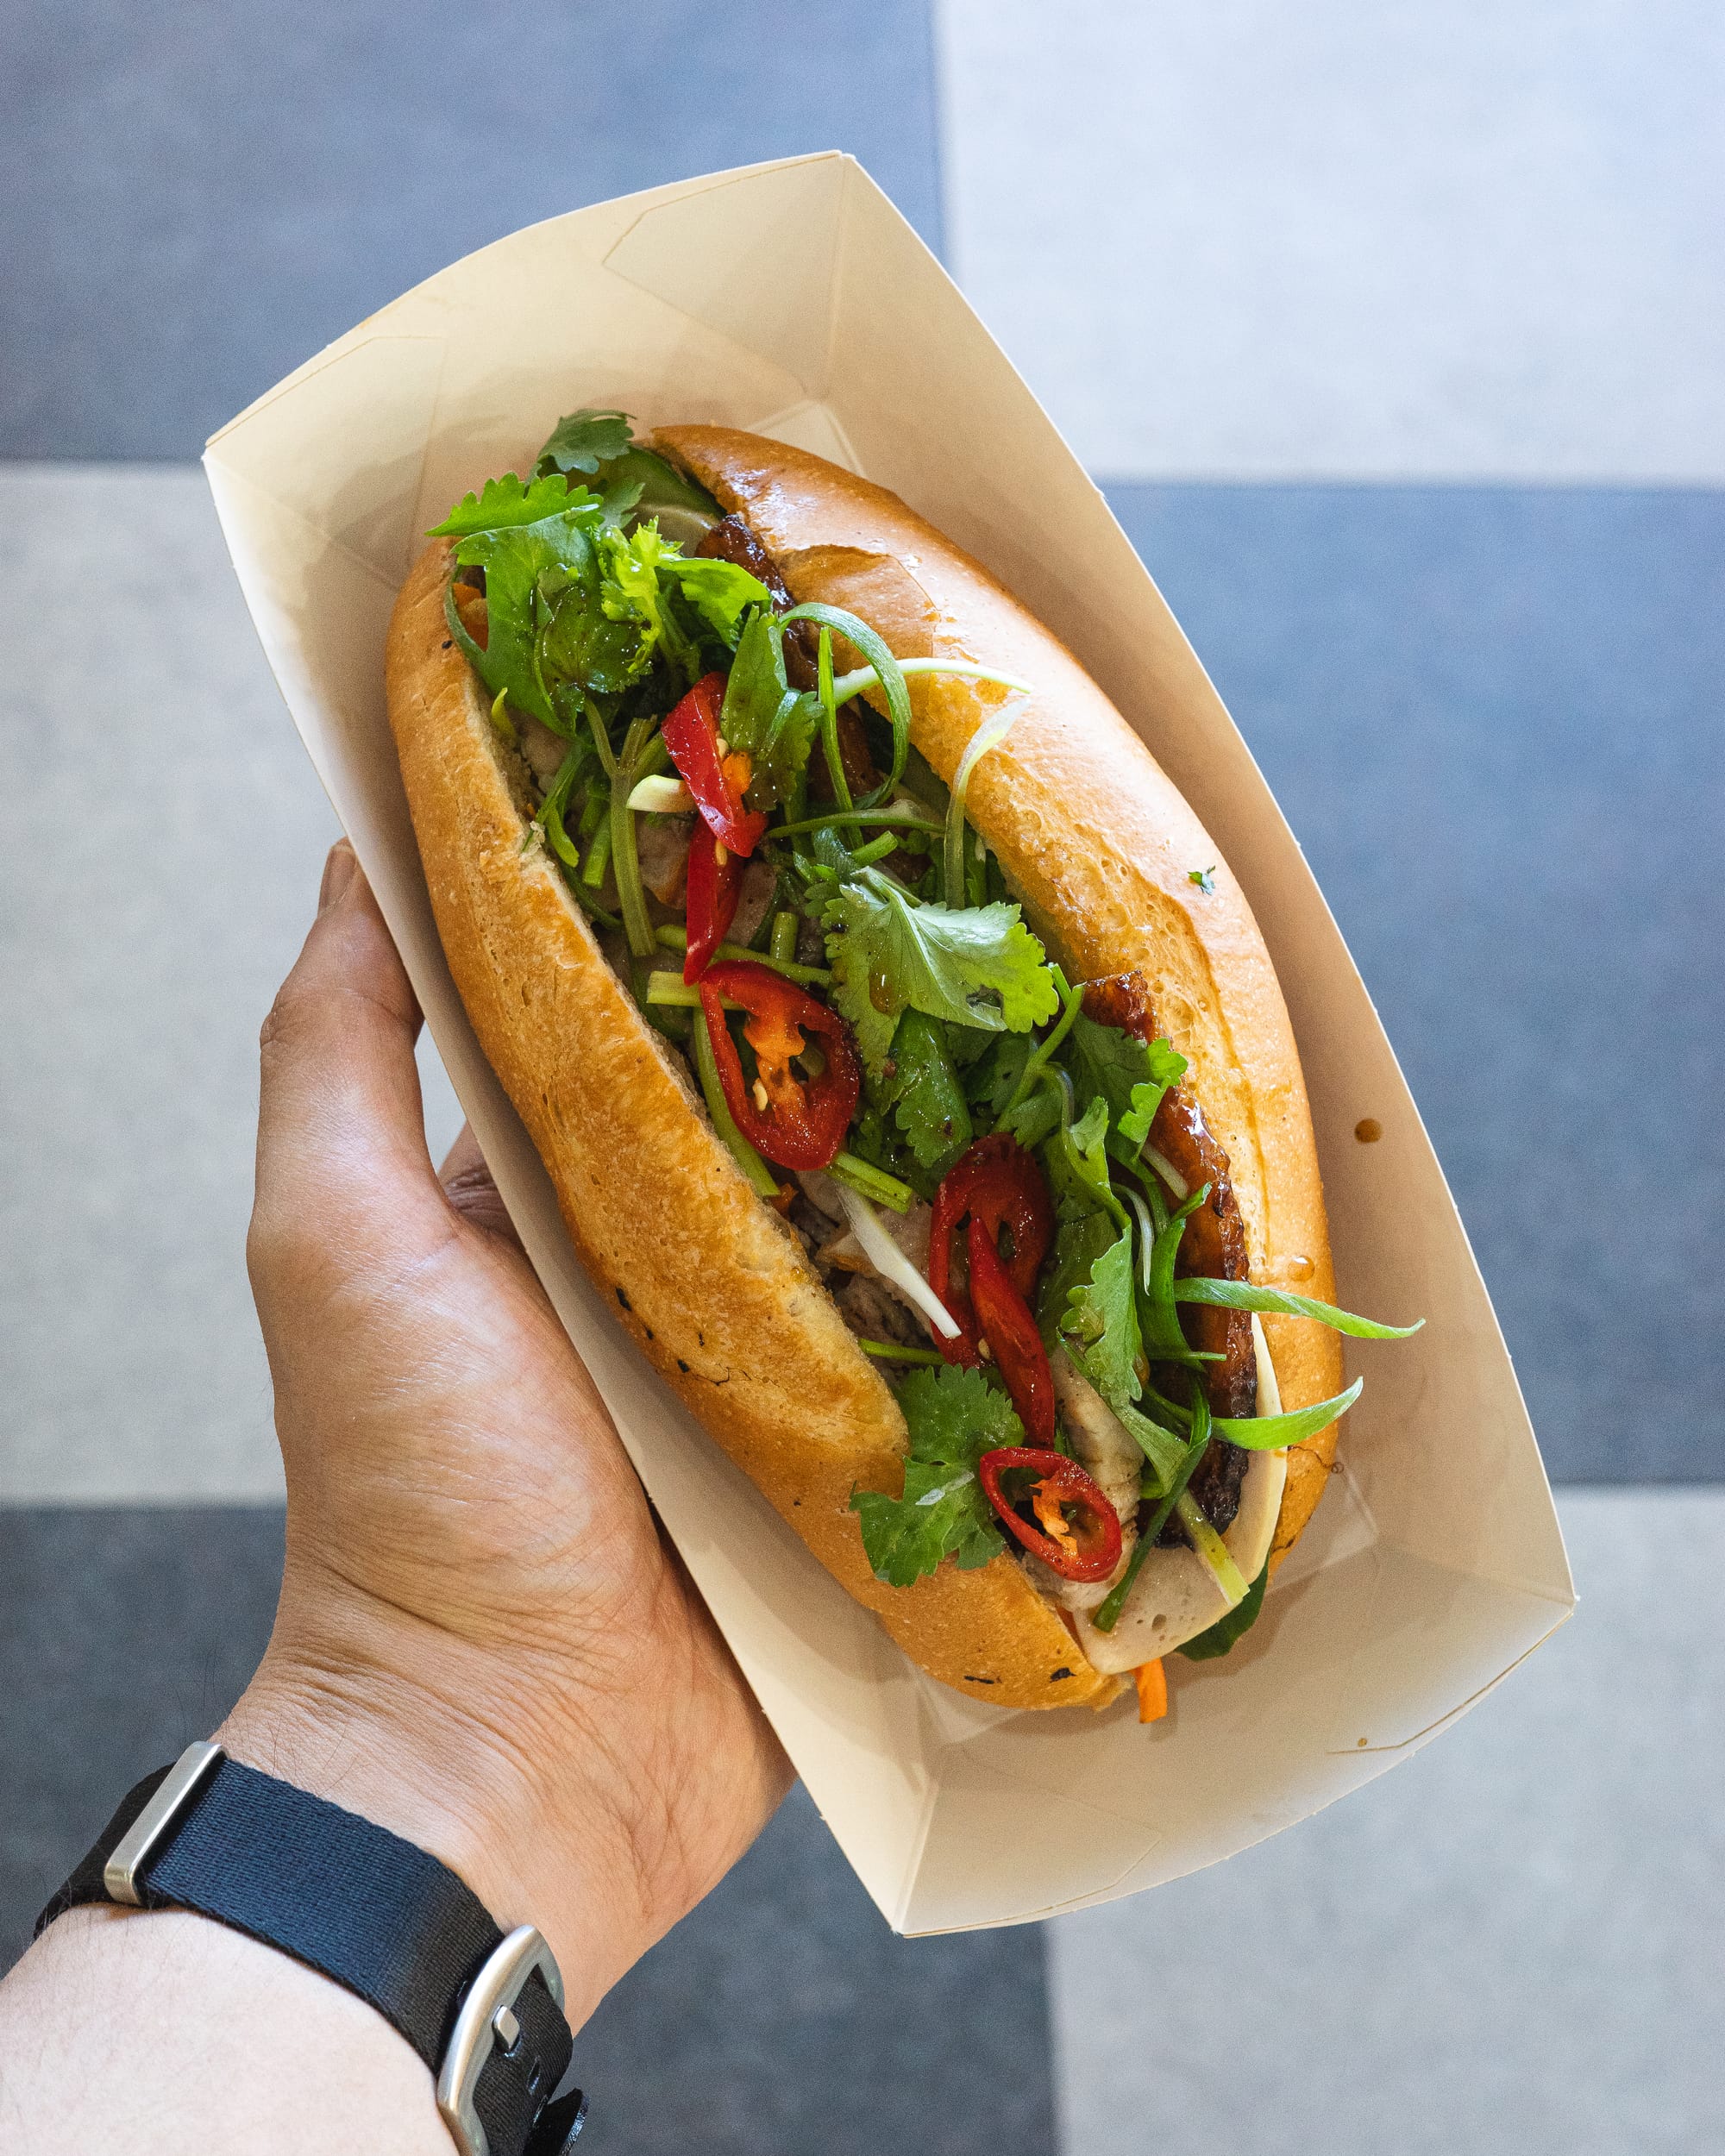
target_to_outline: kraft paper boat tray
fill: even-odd
[[[831,154],[706,177],[586,209],[518,233],[435,275],[328,348],[211,439],[205,465],[240,581],[289,709],[392,925],[442,1056],[540,1275],[608,1402],[637,1469],[753,1687],[848,1858],[892,1926],[911,1934],[1014,1922],[1123,1896],[1227,1857],[1330,1803],[1408,1755],[1491,1688],[1571,1612],[1574,1595],[1544,1472],[1497,1324],[1439,1166],[1369,998],[1278,807],[1196,658],[1092,482],[938,263],[856,162]],[[1429,1322],[1407,1344],[1348,1351],[1369,1383],[1344,1432],[1341,1469],[1254,1630],[1225,1662],[1180,1666],[1173,1714],[1146,1731],[1126,1701],[1106,1713],[1010,1714],[954,1696],[920,1676],[821,1569],[637,1357],[573,1257],[538,1160],[474,1041],[441,955],[386,721],[381,658],[392,601],[426,530],[462,492],[523,460],[563,411],[621,405],[644,426],[673,419],[723,421],[804,445],[893,488],[982,560],[1079,655],[1192,802],[1249,893],[1286,991],[1310,1087],[1344,1305]],[[1381,1144],[1354,1141],[1364,1116],[1383,1126]]]

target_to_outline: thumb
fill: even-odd
[[[450,1205],[464,1218],[521,1251],[524,1247],[471,1127],[466,1121],[438,1171],[438,1179]]]
[[[438,1197],[427,1149],[414,1044],[421,1020],[414,993],[369,886],[345,839],[328,856],[317,919],[262,1027],[254,1245],[287,1232],[349,1248],[389,1210],[376,1204],[380,1181],[390,1182],[398,1204],[404,1187]]]

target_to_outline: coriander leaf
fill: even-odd
[[[995,1036],[972,1026],[948,1025],[945,1044],[956,1069],[966,1072],[1007,1039],[1015,1042],[1023,1051],[1028,1052],[1029,1042],[1022,1036]],[[911,834],[906,837],[914,840],[917,835]]]
[[[1113,1192],[1105,1148],[1109,1118],[1106,1100],[1094,1099],[1080,1120],[1054,1135],[1044,1150],[1044,1161],[1058,1207],[1068,1203],[1084,1209],[1104,1206],[1123,1231],[1129,1224],[1124,1209]]]
[[[687,674],[691,656],[674,621],[664,605],[659,581],[659,563],[668,544],[650,524],[629,534],[606,532],[600,543],[601,602],[605,615],[612,620],[637,624],[641,633],[642,671],[656,651],[662,650]]]
[[[656,452],[632,442],[625,413],[585,411],[561,420],[536,461],[537,473],[576,471],[600,477],[618,524],[632,508],[637,523],[654,519],[666,537],[693,545],[720,520],[723,512],[712,497]]]
[[[985,1053],[969,1062],[965,1070],[965,1087],[969,1101],[991,1122],[997,1119],[1015,1090],[1034,1044],[1026,1034],[994,1035]]]
[[[1185,1341],[1173,1294],[1174,1269],[1186,1222],[1208,1195],[1208,1184],[1189,1194],[1156,1234],[1151,1244],[1142,1300],[1141,1323],[1145,1340],[1152,1357],[1193,1364],[1195,1355]]]
[[[1143,1144],[1164,1092],[1183,1075],[1188,1063],[1164,1038],[1147,1044],[1125,1031],[1100,1024],[1080,1013],[1066,1045],[1066,1060],[1080,1099],[1087,1101],[1099,1096],[1107,1101],[1109,1118],[1134,1155]]]
[[[1208,894],[1213,894],[1214,890],[1214,878],[1215,868],[1214,864],[1208,869],[1195,869],[1189,872],[1189,881]]]
[[[885,1583],[904,1588],[937,1568],[943,1558],[952,1554],[961,1570],[976,1569],[1000,1553],[1003,1545],[974,1470],[911,1463],[906,1465],[903,1495],[897,1500],[879,1492],[856,1492],[850,1507],[859,1514],[865,1554],[875,1576]]]
[[[1045,1268],[1038,1293],[1037,1317],[1045,1341],[1051,1348],[1057,1346],[1061,1326],[1067,1316],[1071,1298],[1091,1277],[1096,1263],[1112,1246],[1118,1234],[1110,1215],[1102,1208],[1082,1204],[1060,1208],[1051,1263]]]
[[[571,683],[582,695],[613,695],[628,689],[643,671],[641,634],[636,623],[612,620],[599,604],[598,573],[592,569],[548,597],[549,577],[541,579],[539,592],[542,623],[536,648],[541,677],[555,701],[559,687]]]
[[[893,1118],[907,1141],[918,1164],[938,1178],[944,1175],[973,1138],[973,1127],[968,1106],[949,1056],[942,1024],[912,1008],[901,1014],[891,1044]]]
[[[1210,1627],[1183,1644],[1178,1651],[1191,1660],[1204,1660],[1225,1656],[1239,1638],[1255,1623],[1261,1611],[1268,1577],[1267,1561],[1241,1601],[1230,1609]]]
[[[458,536],[532,524],[554,516],[579,513],[589,529],[597,527],[604,511],[600,499],[584,486],[573,488],[556,473],[525,483],[511,473],[487,480],[479,495],[468,493],[428,536]],[[457,559],[464,562],[467,558],[458,551]]]
[[[1019,906],[1004,902],[961,910],[918,903],[890,879],[870,867],[841,886],[825,908],[828,953],[834,971],[833,1001],[854,1027],[867,1067],[878,1076],[888,1056],[898,1016],[906,1008],[991,1031],[1024,1031],[1051,1018],[1060,1000],[1041,945],[1021,921]]]
[[[1026,1150],[1033,1150],[1049,1137],[1061,1119],[1062,1101],[1054,1075],[1045,1069],[1030,1092],[997,1120],[994,1128],[1013,1137]]]
[[[1095,1262],[1088,1277],[1071,1289],[1061,1329],[1084,1348],[1086,1375],[1114,1409],[1136,1401],[1143,1387],[1137,1369],[1141,1352],[1132,1232],[1123,1232]]]
[[[896,1389],[909,1434],[903,1494],[899,1499],[875,1492],[853,1492],[850,1507],[859,1514],[866,1556],[876,1577],[894,1586],[906,1586],[953,1554],[960,1569],[973,1569],[988,1562],[1005,1547],[993,1510],[976,1476],[977,1463],[984,1451],[1023,1443],[1023,1427],[1007,1397],[973,1369],[919,1369]]]
[[[752,608],[771,612],[771,594],[754,575],[738,565],[724,560],[685,557],[680,554],[663,553],[658,562],[659,573],[672,580],[692,607],[730,653],[737,649],[744,616]]]
[[[596,473],[601,466],[624,454],[633,440],[629,415],[621,411],[585,409],[561,418],[535,461],[536,472]]]
[[[977,1369],[947,1366],[915,1374],[898,1388],[898,1401],[909,1432],[908,1456],[915,1460],[973,1465],[983,1451],[1022,1443],[1022,1426],[1008,1397]]]
[[[562,734],[568,729],[550,702],[537,646],[545,594],[553,608],[577,588],[591,594],[595,573],[591,532],[603,517],[603,505],[588,494],[577,503],[564,489],[562,511],[533,520],[474,530],[458,538],[455,557],[460,565],[483,567],[486,579],[487,639],[483,648],[462,634],[462,649],[494,696],[504,693],[511,703]],[[565,649],[573,651],[575,639],[566,634]]]
[[[1112,1188],[1102,1142],[1107,1125],[1107,1103],[1098,1097],[1078,1123],[1051,1134],[1038,1154],[1056,1202],[1057,1226],[1053,1263],[1044,1275],[1038,1299],[1039,1324],[1051,1344],[1068,1322],[1073,1299],[1091,1280],[1096,1266],[1125,1238],[1127,1246],[1126,1278],[1131,1279],[1129,1223]]]

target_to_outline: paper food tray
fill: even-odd
[[[205,466],[241,584],[290,711],[390,923],[443,1060],[538,1272],[608,1403],[637,1468],[738,1660],[842,1848],[890,1924],[910,1934],[1016,1922],[1131,1894],[1239,1852],[1381,1774],[1479,1698],[1570,1614],[1574,1595],[1546,1482],[1498,1326],[1439,1166],[1369,998],[1279,809],[1196,658],[1096,489],[940,266],[854,160],[831,154],[702,178],[584,210],[518,233],[434,276],[330,346],[211,439]],[[574,1258],[539,1161],[472,1035],[440,951],[386,718],[382,652],[392,600],[426,530],[461,493],[520,461],[567,411],[622,406],[641,423],[710,419],[795,442],[892,488],[983,561],[1080,656],[1194,805],[1245,889],[1279,970],[1310,1088],[1343,1305],[1428,1322],[1405,1344],[1346,1351],[1369,1383],[1344,1430],[1341,1469],[1253,1630],[1224,1662],[1179,1666],[1170,1719],[1145,1730],[1128,1699],[1107,1712],[1004,1713],[925,1680],[827,1575],[638,1357]],[[1380,1144],[1355,1142],[1364,1116],[1382,1124]]]

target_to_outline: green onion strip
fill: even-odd
[[[1176,1501],[1175,1509],[1195,1551],[1210,1570],[1232,1609],[1245,1597],[1250,1583],[1243,1577],[1224,1541],[1189,1491],[1182,1491]]]
[[[841,817],[835,812],[773,826],[768,835],[774,840],[811,833],[840,821],[857,826],[889,826],[894,830],[940,837],[946,828],[944,824],[900,809],[857,809],[854,807]]]
[[[946,676],[1000,686],[1020,694],[1034,693],[1032,685],[1018,678],[969,661],[933,656],[898,660],[898,671],[906,679],[925,676]],[[834,685],[836,700],[841,704],[881,684],[877,668],[867,665],[837,678]]]
[[[709,1114],[715,1128],[756,1194],[770,1201],[778,1196],[779,1186],[770,1169],[738,1129],[726,1104],[704,1012],[698,1012],[692,1031],[698,1075]]]
[[[806,602],[792,608],[778,618],[787,629],[799,620],[810,620],[845,637],[873,667],[886,698],[894,733],[894,759],[888,779],[857,805],[865,809],[877,806],[889,799],[901,779],[909,749],[912,712],[903,667],[876,630],[846,611],[819,602]],[[834,683],[835,702],[845,700]]]
[[[961,759],[951,785],[945,829],[944,887],[947,907],[957,910],[966,905],[966,887],[963,842],[965,828],[964,805],[970,778],[979,760],[1003,741],[1026,709],[1022,698],[1012,699],[975,730]]]
[[[944,1359],[936,1350],[899,1346],[891,1343],[877,1341],[858,1336],[856,1344],[867,1355],[876,1359],[936,1367],[943,1366]]]
[[[854,803],[844,769],[837,730],[837,705],[834,692],[831,653],[831,629],[822,624],[819,633],[817,696],[822,746],[837,814],[833,818],[834,823],[846,821]]]
[[[1026,1059],[1019,1077],[995,1122],[998,1128],[1039,1080],[1051,1058],[1069,1033],[1080,1011],[1085,989],[1082,982],[1070,989],[1062,1013],[1050,1032]]]
[[[824,968],[801,965],[792,959],[779,956],[774,950],[764,951],[723,942],[717,948],[715,956],[722,961],[753,962],[775,972],[802,986],[823,987],[831,983],[831,973]],[[660,925],[656,932],[657,943],[665,949],[686,953],[687,942],[687,929],[673,924]],[[792,944],[794,948],[794,916],[792,919]]]
[[[1249,1282],[1195,1276],[1176,1281],[1171,1290],[1175,1301],[1309,1319],[1348,1336],[1371,1339],[1396,1339],[1409,1337],[1423,1326],[1423,1319],[1408,1326],[1396,1326],[1362,1318],[1319,1300],[1287,1291],[1256,1286]]]
[[[610,818],[612,867],[626,937],[632,955],[639,959],[651,956],[658,947],[654,927],[649,914],[637,855],[634,813],[628,800],[656,720],[637,717],[629,727],[612,786]]]
[[[1167,1226],[1158,1232],[1151,1246],[1144,1286],[1145,1343],[1152,1360],[1171,1361],[1189,1365],[1201,1358],[1186,1343],[1173,1302],[1173,1271],[1186,1220],[1207,1199],[1210,1187],[1207,1184],[1188,1196],[1170,1217]]]
[[[907,1213],[917,1194],[911,1187],[871,1163],[842,1150],[828,1165],[825,1172],[863,1196],[902,1214]]]

